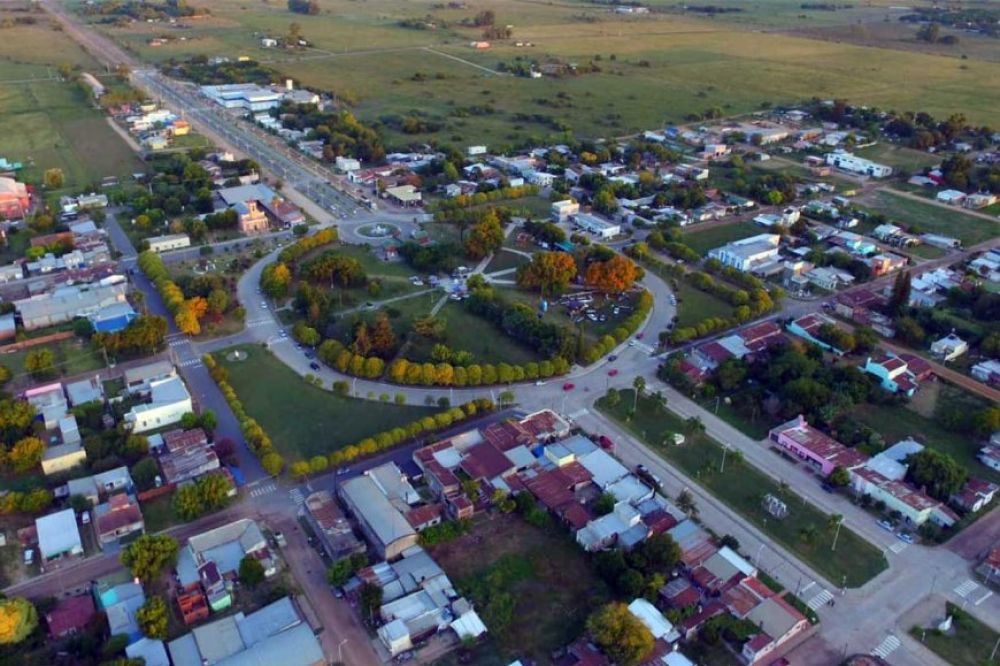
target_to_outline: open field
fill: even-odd
[[[102,355],[96,352],[87,344],[75,338],[69,339],[8,353],[0,354],[0,364],[10,370],[13,375],[13,379],[19,386],[34,381],[25,369],[24,364],[26,358],[31,351],[45,348],[51,350],[55,355],[55,368],[53,377],[68,377],[104,368],[104,361]]]
[[[882,142],[870,147],[860,149],[855,151],[856,155],[911,173],[916,173],[926,167],[938,165],[942,160],[941,156],[905,147]]]
[[[620,391],[621,399],[617,405],[611,406],[605,397],[596,402],[599,409],[615,419],[670,463],[690,477],[696,477],[700,484],[756,526],[838,585],[843,581],[849,587],[859,587],[885,569],[887,564],[880,552],[869,543],[847,528],[841,529],[836,552],[829,550],[834,534],[827,527],[827,516],[792,491],[780,488],[777,483],[748,463],[738,462],[732,454],[723,472],[719,472],[723,451],[721,444],[702,433],[687,436],[689,440],[682,446],[664,445],[666,433],[685,432],[684,421],[649,397],[639,399],[637,411],[631,420],[626,419],[633,402],[633,391]],[[789,513],[783,520],[776,520],[761,507],[761,499],[766,493],[779,497],[788,505]]]
[[[709,317],[728,317],[732,315],[733,308],[727,303],[713,295],[694,288],[685,280],[678,280],[676,294],[678,303],[677,308],[677,321],[676,326],[680,328],[694,325]]]
[[[217,361],[228,370],[230,381],[250,415],[257,419],[273,440],[277,449],[290,460],[306,459],[317,454],[326,454],[376,433],[393,428],[434,413],[434,409],[339,397],[332,393],[307,384],[296,374],[266,351],[257,346],[239,347],[250,356],[243,362],[234,362],[226,360],[227,350],[216,354]]]
[[[925,646],[953,666],[984,666],[995,663],[990,657],[994,652],[998,640],[1000,642],[1000,635],[989,627],[951,603],[946,603],[945,614],[953,616],[953,632],[947,635],[934,629],[924,630],[915,626],[911,631],[912,636],[922,641]]]
[[[125,28],[103,28],[151,62],[196,54],[255,57],[304,84],[337,92],[341,99],[355,101],[354,112],[365,121],[383,121],[383,130],[391,145],[427,141],[502,145],[563,136],[566,129],[581,137],[620,135],[660,126],[718,106],[726,115],[756,110],[764,103],[787,103],[815,97],[838,97],[885,108],[924,110],[941,117],[960,111],[973,122],[988,123],[1000,101],[1000,64],[865,47],[747,30],[728,22],[691,15],[660,14],[632,17],[611,14],[603,7],[530,3],[523,0],[500,0],[490,5],[500,24],[515,24],[513,40],[497,43],[484,53],[468,48],[469,41],[480,38],[482,30],[458,24],[475,13],[475,8],[446,9],[427,0],[402,4],[395,0],[377,0],[361,5],[344,0],[320,0],[321,13],[305,21],[284,9],[284,3],[249,4],[234,0],[212,1],[213,18],[182,22],[184,29],[166,30],[164,25],[134,24]],[[538,80],[496,74],[497,64],[521,58],[586,65],[593,61],[600,71]],[[261,35],[282,35],[298,19],[314,48],[295,53],[260,48]],[[415,115],[440,126],[440,130],[408,135],[398,131],[398,117]],[[846,12],[809,12],[809,21],[853,22]],[[425,30],[401,27],[399,21],[429,16],[439,27]],[[175,39],[162,47],[149,47],[149,38],[165,34]],[[759,16],[774,15],[772,2],[764,2]],[[514,40],[529,41],[533,47],[515,47]],[[786,13],[802,14],[784,1]],[[882,8],[861,8],[858,12],[883,12]]]
[[[951,209],[906,198],[884,190],[875,192],[870,196],[862,198],[861,203],[871,209],[886,215],[890,222],[897,222],[906,225],[917,225],[924,233],[936,233],[959,239],[967,246],[985,241],[1000,233],[1000,221],[992,222],[984,218],[964,213],[959,208]]]
[[[64,171],[66,189],[83,189],[109,175],[123,176],[143,170],[142,162],[108,125],[102,112],[94,108],[88,93],[75,82],[60,80],[56,66],[65,65],[100,74],[97,64],[71,40],[51,29],[45,21],[33,26],[17,26],[3,30],[0,42],[0,136],[4,137],[0,155],[26,165],[19,177],[29,182],[40,183],[45,169],[58,167]]]
[[[499,363],[503,362],[520,365],[528,362],[543,360],[533,350],[508,336],[498,327],[489,321],[471,313],[460,303],[449,302],[439,311],[439,316],[447,322],[446,329],[447,344],[457,351],[462,350],[472,352],[477,363]]]
[[[508,658],[504,663],[509,663],[512,659],[530,657],[533,663],[546,663],[550,652],[573,641],[582,631],[586,616],[608,599],[608,591],[591,567],[584,553],[570,537],[560,530],[534,527],[512,513],[481,520],[464,536],[433,548],[431,553],[462,593],[468,594],[491,631],[491,638],[498,651]],[[506,602],[513,603],[510,624],[495,632],[490,620],[494,607],[498,609]]]
[[[699,253],[704,255],[710,250],[728,243],[755,235],[765,231],[751,222],[734,222],[734,223],[716,226],[701,230],[694,230],[682,233],[681,241]]]

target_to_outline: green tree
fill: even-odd
[[[43,379],[54,375],[55,367],[55,355],[53,351],[47,348],[40,348],[29,351],[25,357],[24,364],[25,369],[36,379]]]
[[[887,307],[889,314],[894,316],[900,314],[908,305],[911,292],[911,277],[909,271],[903,271],[896,274]]]
[[[604,491],[597,499],[592,506],[594,513],[599,516],[607,515],[613,511],[617,502],[616,497],[612,494]]]
[[[151,596],[145,604],[136,611],[136,619],[144,635],[152,639],[163,640],[167,638],[168,632],[168,612],[166,604],[163,598],[159,596]]]
[[[846,487],[850,482],[850,476],[848,470],[841,466],[836,466],[827,477],[827,481],[831,486],[838,487]]]
[[[42,459],[45,448],[44,443],[39,439],[35,437],[26,437],[17,441],[7,454],[6,460],[11,470],[16,474],[22,474],[37,468]]]
[[[905,462],[908,466],[906,477],[915,487],[922,488],[931,496],[942,501],[947,501],[950,496],[958,492],[966,482],[967,474],[963,466],[949,455],[929,448],[923,450],[906,458]]]
[[[38,625],[38,614],[34,605],[26,599],[19,597],[13,597],[0,600],[0,644],[13,644],[21,642],[31,634]]]
[[[244,584],[252,588],[264,581],[265,577],[265,569],[258,559],[252,556],[246,556],[240,561],[239,572],[239,580]]]
[[[168,566],[175,562],[179,551],[179,545],[176,539],[167,535],[150,535],[146,534],[139,537],[126,548],[121,555],[122,564],[130,570],[133,576],[147,583],[152,582]]]
[[[587,628],[595,642],[612,661],[622,666],[635,666],[641,663],[652,650],[654,645],[654,639],[649,629],[621,603],[612,603],[604,606],[589,617],[587,621]]]
[[[63,186],[65,179],[62,169],[58,168],[45,169],[43,176],[43,183],[46,189],[58,189]]]
[[[197,486],[193,484],[190,484],[179,487],[174,493],[172,503],[173,510],[177,516],[183,520],[188,521],[193,520],[203,515],[206,511],[206,507],[201,494]]]

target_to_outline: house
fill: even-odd
[[[947,189],[938,192],[936,196],[936,201],[950,205],[961,205],[966,198],[966,194],[960,191],[951,189]]]
[[[285,597],[249,614],[240,612],[199,627],[167,644],[171,662],[175,666],[261,666],[275,664],[286,666],[322,666],[326,663],[321,646],[311,627],[303,621],[291,598]]]
[[[407,184],[387,188],[384,192],[384,196],[399,205],[407,207],[419,205],[422,200],[422,196],[415,186]]]
[[[708,594],[713,596],[726,592],[746,578],[756,576],[757,569],[729,547],[724,546],[704,560],[701,564],[691,570],[690,577],[696,586]]]
[[[558,201],[551,204],[551,216],[555,222],[560,223],[566,222],[573,216],[578,214],[580,210],[580,204],[568,198],[567,200]]]
[[[821,313],[811,313],[797,319],[789,323],[786,327],[789,332],[810,342],[815,345],[839,355],[843,355],[845,352],[834,347],[818,337],[820,329],[824,326],[835,326],[836,324],[833,319]]]
[[[82,555],[84,551],[76,519],[76,515],[73,509],[67,509],[35,519],[35,523],[38,539],[39,550],[42,560],[42,566],[52,561]]]
[[[865,466],[850,471],[852,489],[859,496],[869,496],[874,502],[883,502],[888,511],[898,511],[908,525],[919,526],[929,521],[943,527],[948,527],[958,521],[958,517],[949,509],[933,498],[901,481],[889,478],[871,467]]]
[[[962,489],[950,498],[953,504],[968,512],[976,512],[987,506],[992,502],[1000,488],[997,484],[970,477]]]
[[[760,628],[760,632],[745,642],[740,655],[747,664],[758,664],[766,661],[773,652],[810,627],[809,622],[803,614],[793,607],[779,595],[773,595],[750,611],[746,619]]]
[[[126,389],[130,394],[150,395],[152,382],[177,376],[177,371],[173,364],[168,361],[159,361],[153,363],[126,369],[124,375]]]
[[[341,484],[339,492],[350,513],[354,515],[366,537],[379,556],[388,559],[395,559],[404,551],[418,542],[417,531],[407,522],[400,508],[401,505],[409,510],[405,502],[391,501],[386,491],[376,480],[370,469],[368,474],[353,478]],[[395,463],[386,463],[395,469]]]
[[[172,234],[152,237],[147,239],[148,246],[150,250],[157,253],[189,247],[191,246],[191,241],[189,236],[183,232],[176,234]]]
[[[961,339],[955,333],[951,333],[946,336],[932,343],[930,350],[932,355],[946,362],[954,359],[964,354],[968,351],[968,343]]]
[[[36,387],[26,390],[23,395],[24,399],[34,408],[40,417],[45,429],[51,430],[56,428],[59,422],[67,413],[68,407],[62,384],[57,382]]]
[[[768,439],[784,450],[809,464],[818,473],[826,478],[837,466],[849,470],[864,464],[867,459],[865,455],[844,445],[811,426],[805,421],[804,416],[800,415],[798,417],[769,431]]]
[[[749,272],[757,270],[777,261],[779,253],[780,236],[776,234],[760,234],[729,243],[723,246],[709,250],[708,257],[717,260],[725,266],[744,272]]]
[[[144,519],[137,500],[128,494],[122,493],[114,495],[106,502],[97,506],[94,511],[94,523],[99,543],[103,549],[109,545],[120,543],[122,539],[140,535],[144,532]]]
[[[60,444],[48,446],[43,454],[41,465],[44,474],[48,476],[69,470],[83,463],[87,459],[86,451],[81,444],[77,433],[76,441],[66,442]],[[75,419],[71,417],[66,421],[72,420],[75,424]]]
[[[621,226],[591,214],[585,213],[577,213],[571,216],[571,220],[576,227],[586,232],[593,234],[602,239],[609,239],[621,234]]]
[[[0,218],[8,220],[17,220],[23,218],[30,207],[31,197],[26,185],[10,177],[0,176]]]
[[[179,422],[184,414],[194,412],[191,397],[182,379],[174,376],[168,378],[156,380],[149,383],[150,397],[150,402],[133,406],[131,410],[124,416],[126,426],[136,433],[140,433],[160,428]]]
[[[308,495],[305,502],[306,516],[331,560],[335,561],[356,553],[365,552],[365,545],[355,537],[350,524],[344,516],[330,491],[320,490]]]
[[[45,616],[50,637],[54,639],[60,639],[82,631],[90,621],[96,613],[96,609],[93,598],[87,594],[70,597],[60,600]]]
[[[207,435],[200,427],[186,431],[177,429],[162,434],[164,451],[157,458],[166,483],[179,483],[196,478],[220,468],[219,458],[209,443]]]
[[[252,112],[266,111],[280,106],[282,99],[282,93],[251,83],[237,83],[235,84],[213,85],[200,86],[202,94],[210,100],[226,108],[237,108]]]
[[[126,301],[126,285],[121,283],[102,285],[65,285],[57,287],[49,293],[37,294],[24,299],[14,301],[13,305],[20,316],[23,328],[27,331],[35,330],[68,322],[77,317],[85,317],[96,313],[103,308]]]
[[[882,388],[892,393],[899,393],[911,398],[919,387],[916,377],[909,369],[907,362],[903,358],[890,354],[873,357],[868,357],[863,368],[864,372],[877,377],[880,381]]]
[[[359,160],[343,156],[337,156],[335,159],[335,166],[337,170],[345,173],[353,171],[357,171],[361,169],[361,164]]]
[[[891,167],[874,162],[857,156],[848,152],[837,151],[825,155],[826,164],[847,171],[876,178],[884,178],[892,175],[893,171]]]
[[[840,288],[850,286],[855,280],[854,276],[849,272],[839,269],[831,267],[815,267],[806,272],[804,276],[808,282],[822,289],[829,291],[836,291]]]
[[[142,639],[142,633],[135,614],[147,601],[141,584],[133,580],[128,571],[122,569],[110,575],[100,578],[93,582],[92,589],[98,610],[103,611],[107,618],[110,635],[125,635],[130,643]]]
[[[993,445],[991,444],[980,449],[977,457],[981,463],[995,471],[1000,471],[1000,446]]]
[[[973,366],[970,371],[972,376],[979,381],[992,385],[1000,384],[1000,360],[992,359],[991,360],[983,361]]]
[[[988,193],[975,193],[967,196],[962,204],[967,208],[972,209],[979,209],[988,207],[996,203],[998,199],[996,195]]]
[[[632,601],[627,607],[630,613],[644,625],[651,633],[655,641],[663,641],[667,643],[672,643],[680,639],[680,635],[671,622],[651,603],[645,599],[640,597]]]
[[[130,644],[125,648],[126,656],[131,660],[141,659],[145,666],[171,666],[164,643],[161,640],[144,637]]]
[[[78,495],[88,500],[95,507],[102,499],[107,499],[113,494],[121,492],[130,493],[134,491],[134,486],[127,466],[122,466],[98,474],[69,480],[66,485],[66,494],[70,497]]]

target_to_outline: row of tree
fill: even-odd
[[[201,331],[201,321],[209,310],[208,302],[204,297],[198,296],[186,299],[184,293],[171,277],[162,259],[157,253],[147,250],[139,254],[138,265],[148,279],[152,282],[163,299],[166,306],[173,316],[177,327],[183,333],[190,335],[198,335]]]

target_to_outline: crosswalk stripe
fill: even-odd
[[[964,599],[966,597],[971,593],[976,590],[979,586],[976,582],[970,579],[959,585],[954,590],[955,594]]]
[[[277,488],[276,484],[271,483],[258,486],[252,489],[250,493],[250,497],[257,497],[274,492]]]
[[[576,419],[589,414],[589,410],[587,408],[583,408],[568,415],[571,419]]]
[[[814,611],[823,605],[829,602],[833,598],[833,594],[829,590],[823,589],[808,601],[807,606]]]
[[[870,653],[873,655],[885,659],[893,652],[901,646],[901,642],[894,634],[890,634]]]
[[[894,554],[898,554],[906,548],[908,544],[902,541],[898,541],[889,547],[889,550],[893,552]]]
[[[298,506],[302,506],[305,502],[305,497],[301,491],[297,488],[293,488],[293,489],[289,491],[289,495],[293,502]]]

